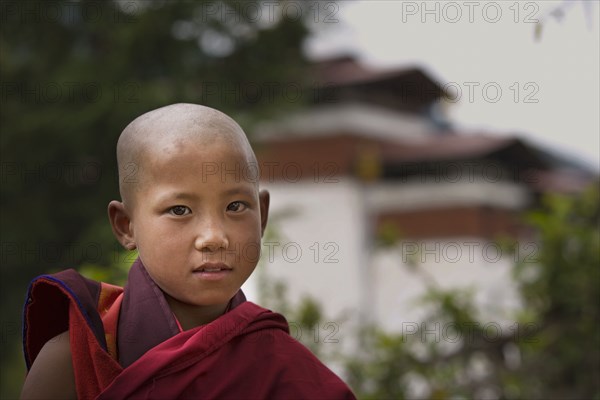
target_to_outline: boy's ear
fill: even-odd
[[[112,200],[108,206],[108,214],[112,229],[115,236],[125,249],[130,250],[135,250],[136,245],[130,218],[122,202]]]
[[[259,193],[260,210],[261,224],[261,237],[263,235],[267,225],[269,209],[270,199],[270,193],[266,190],[261,190]]]

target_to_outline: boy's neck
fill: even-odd
[[[197,306],[183,303],[173,298],[165,293],[166,300],[182,328],[184,330],[188,330],[211,322],[223,314],[227,307],[228,303],[204,306]]]

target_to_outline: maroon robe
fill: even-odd
[[[291,337],[284,317],[245,300],[240,290],[231,300],[226,313],[209,324],[180,333],[175,319],[162,292],[152,280],[139,259],[132,266],[124,293],[120,288],[88,280],[72,270],[36,278],[30,286],[24,319],[24,349],[28,370],[44,343],[55,335],[69,329],[78,398],[117,399],[131,398],[150,399],[180,398],[225,399],[267,398],[353,399],[354,395],[344,383],[301,344]]]

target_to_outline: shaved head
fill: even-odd
[[[122,200],[126,204],[133,204],[133,195],[136,189],[141,183],[145,163],[150,162],[153,155],[174,152],[191,142],[207,147],[217,143],[224,143],[243,152],[248,163],[256,165],[256,158],[245,134],[241,127],[231,118],[225,114],[209,107],[193,104],[180,103],[163,107],[146,113],[133,120],[122,132],[117,143],[117,157],[119,176],[119,188]]]

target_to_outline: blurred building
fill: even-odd
[[[258,131],[256,147],[262,174],[262,185],[271,191],[271,223],[275,236],[265,240],[260,275],[285,282],[289,299],[296,303],[306,294],[320,300],[329,319],[340,322],[339,338],[355,322],[373,322],[390,331],[403,331],[422,319],[426,310],[417,303],[429,283],[449,288],[472,288],[476,303],[490,321],[508,325],[519,300],[509,272],[517,256],[534,262],[538,247],[520,218],[523,211],[535,206],[543,193],[550,191],[578,192],[592,176],[577,165],[533,146],[516,136],[466,135],[454,130],[443,115],[449,94],[423,70],[416,68],[376,71],[365,68],[350,57],[340,57],[315,64],[312,105],[282,120],[265,123]],[[500,237],[516,245],[514,255],[496,243]],[[245,286],[252,298],[258,282],[254,276]]]

